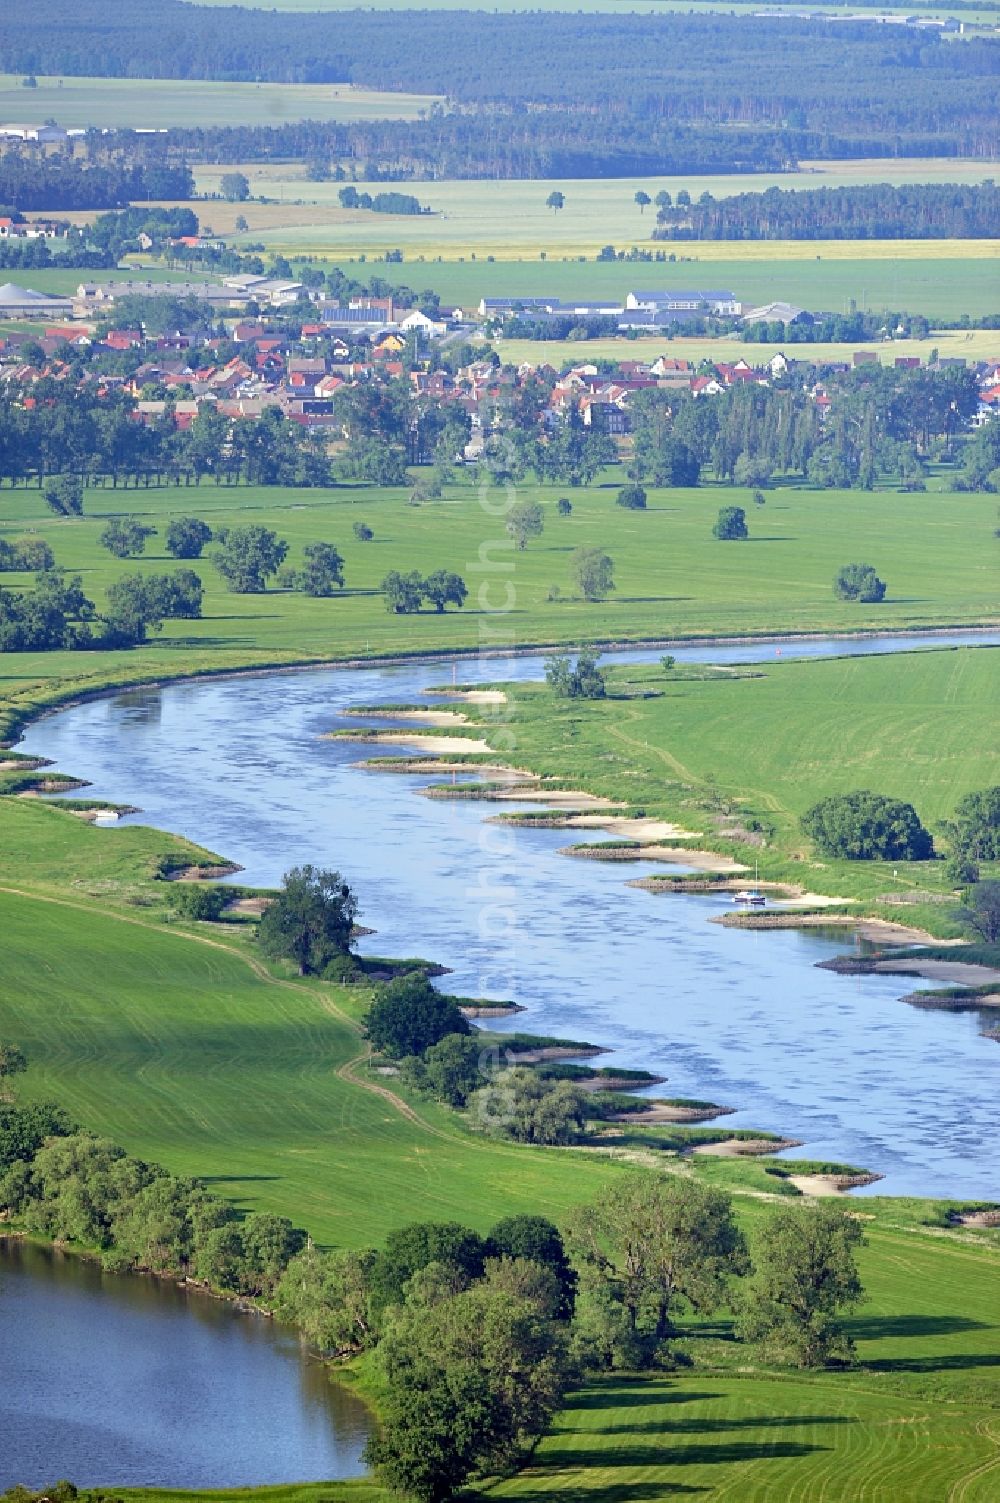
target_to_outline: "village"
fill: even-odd
[[[878,349],[855,349],[849,359],[817,360],[801,345],[793,357],[779,347],[765,361],[693,359],[670,353],[669,327],[698,309],[753,320],[764,316],[788,323],[802,311],[781,303],[747,309],[730,291],[628,292],[620,312],[650,333],[664,331],[664,350],[651,358],[585,359],[557,368],[546,360],[504,362],[504,322],[529,312],[532,318],[608,311],[605,304],[562,303],[542,298],[483,298],[474,314],[455,307],[437,309],[433,317],[417,308],[399,306],[392,295],[352,297],[345,301],[318,296],[296,279],[242,273],[216,281],[155,281],[136,276],[113,283],[82,281],[72,296],[52,297],[15,284],[0,285],[0,320],[31,320],[42,332],[10,330],[0,335],[0,386],[8,397],[20,392],[27,401],[39,381],[95,383],[102,393],[118,390],[131,400],[133,420],[150,425],[168,420],[183,431],[206,406],[230,420],[253,420],[272,408],[303,427],[327,430],[330,439],[338,438],[337,393],[350,386],[405,382],[414,402],[452,407],[467,421],[469,436],[462,458],[472,463],[481,457],[488,434],[502,425],[502,396],[528,384],[541,382],[548,391],[541,425],[555,426],[571,417],[586,429],[618,439],[630,435],[632,405],[638,393],[658,389],[710,399],[739,386],[805,381],[821,420],[830,408],[829,381],[860,367],[881,362]],[[155,298],[202,308],[206,326],[153,333],[116,313]],[[979,408],[970,425],[978,428],[1000,410],[1000,361],[934,360],[934,369],[972,366],[979,385]],[[899,372],[921,369],[918,356],[898,355],[891,362]]]

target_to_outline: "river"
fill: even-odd
[[[98,1265],[48,1249],[0,1240],[0,1351],[4,1367],[0,1392],[0,1491],[20,1482],[38,1488],[67,1476],[79,1486],[229,1487],[356,1476],[362,1473],[361,1453],[370,1427],[367,1412],[350,1391],[331,1383],[325,1367],[304,1357],[296,1337],[267,1319],[240,1314],[233,1306],[165,1280],[105,1274]]]
[[[707,922],[727,905],[717,896],[659,897],[627,887],[626,880],[663,867],[573,861],[557,855],[566,831],[507,829],[483,823],[490,805],[415,797],[424,777],[374,775],[355,766],[367,749],[323,735],[347,723],[342,712],[352,706],[421,701],[423,689],[451,680],[452,665],[439,662],[244,676],[123,692],[55,713],[32,726],[20,747],[92,782],[88,795],[140,806],[141,821],[187,835],[244,866],[239,881],[276,885],[286,867],[308,861],[341,868],[361,898],[362,921],[377,932],[363,943],[372,953],[425,956],[452,968],[444,985],[459,994],[514,998],[528,1010],[505,1026],[590,1040],[611,1050],[607,1061],[667,1076],[666,1094],[706,1098],[737,1109],[726,1124],[777,1131],[802,1140],[804,1156],[849,1162],[884,1174],[876,1192],[972,1197],[998,1194],[994,1148],[996,1043],[981,1037],[977,1015],[917,1010],[898,1001],[908,982],[885,976],[842,977],[814,965],[850,946],[850,936],[808,931],[743,932]],[[1000,641],[1000,634],[955,633],[946,637],[786,642],[784,657],[897,651],[922,646]],[[539,678],[541,658],[460,661],[458,681]],[[774,657],[774,644],[676,648],[679,662],[744,663]],[[647,650],[620,654],[620,660],[647,661],[660,653]]]

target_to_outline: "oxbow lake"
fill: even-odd
[[[38,1488],[67,1476],[79,1486],[227,1487],[346,1477],[363,1473],[361,1455],[368,1432],[368,1412],[352,1394],[331,1382],[323,1366],[304,1357],[295,1335],[266,1319],[240,1313],[231,1305],[160,1279],[105,1274],[96,1264],[51,1250],[0,1240],[0,1351],[4,1368],[0,1390],[0,1490],[19,1482]]]
[[[776,1131],[804,1141],[800,1156],[845,1161],[883,1173],[875,1193],[992,1197],[999,1192],[994,1150],[996,1042],[981,1037],[978,1015],[919,1010],[898,1001],[909,981],[885,976],[846,977],[816,968],[816,962],[851,947],[849,931],[740,931],[707,922],[730,904],[719,895],[654,896],[625,884],[663,866],[574,861],[556,854],[568,837],[561,829],[513,830],[483,823],[494,807],[477,801],[436,801],[415,796],[420,785],[441,777],[380,775],[355,766],[371,749],[324,738],[326,732],[358,723],[342,716],[352,706],[429,701],[422,690],[452,680],[451,663],[261,674],[125,692],[55,713],[32,726],[20,748],[90,781],[88,795],[141,807],[140,821],[185,834],[244,867],[236,881],[276,885],[287,866],[307,861],[342,869],[361,898],[362,921],[377,932],[362,943],[373,953],[426,957],[452,968],[443,985],[458,994],[516,999],[527,1011],[496,1025],[589,1040],[610,1050],[604,1062],[652,1070],[668,1078],[660,1093],[706,1098],[737,1109],[726,1125]],[[779,649],[785,658],[897,651],[948,644],[999,642],[999,634],[955,633],[947,636],[784,642]],[[541,657],[461,660],[454,669],[460,682],[539,679]],[[679,662],[746,663],[774,658],[775,644],[676,648]],[[655,661],[660,650],[619,653],[617,661]]]

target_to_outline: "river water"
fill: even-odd
[[[591,1041],[611,1049],[606,1061],[666,1075],[666,1094],[706,1098],[737,1109],[727,1124],[778,1131],[803,1141],[806,1156],[844,1161],[883,1173],[877,1192],[987,1197],[999,1192],[994,1151],[996,1042],[981,1037],[977,1015],[917,1010],[899,1002],[908,980],[881,976],[846,977],[815,968],[818,961],[851,947],[850,935],[788,930],[750,933],[707,922],[729,905],[714,895],[664,898],[627,887],[627,881],[663,866],[573,861],[557,855],[565,830],[516,830],[485,824],[488,803],[432,801],[414,795],[428,777],[374,774],[354,765],[369,749],[325,738],[351,706],[421,701],[423,689],[451,680],[451,665],[438,663],[246,676],[125,692],[53,714],[31,728],[20,747],[92,782],[87,794],[141,806],[143,822],[184,834],[244,866],[239,881],[276,885],[286,867],[307,861],[341,868],[361,898],[361,921],[378,931],[364,943],[371,953],[432,958],[453,970],[444,984],[458,994],[513,998],[528,1010],[504,1025]],[[1000,635],[956,634],[946,637],[782,643],[781,655],[810,657],[1000,640]],[[544,666],[540,657],[459,662],[459,682],[538,679]],[[743,663],[773,657],[777,647],[758,644],[677,648],[681,662]],[[621,653],[621,660],[650,660],[660,652]]]
[[[105,1275],[98,1266],[54,1251],[0,1240],[0,1491],[20,1482],[38,1488],[67,1476],[79,1486],[229,1487],[361,1475],[361,1454],[368,1432],[368,1412],[350,1392],[331,1383],[324,1367],[303,1357],[296,1337],[268,1320],[241,1314],[230,1305],[160,1279]]]

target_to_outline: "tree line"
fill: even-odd
[[[143,161],[140,157],[98,164],[61,155],[46,155],[7,145],[0,156],[0,204],[10,205],[21,211],[42,211],[52,213],[61,211],[122,208],[136,200],[187,199],[194,195],[194,178],[187,164],[169,161]]]
[[[0,395],[0,483],[45,485],[47,477],[70,474],[114,487],[167,482],[199,485],[206,476],[227,484],[327,486],[335,482],[324,437],[285,418],[278,408],[267,407],[258,420],[230,420],[209,404],[203,405],[189,428],[177,429],[169,405],[162,417],[146,424],[134,420],[135,400],[121,391],[102,394],[92,385],[73,385],[43,377],[31,387],[35,405],[29,408],[10,394]]]
[[[658,209],[654,240],[713,239],[796,239],[989,238],[1000,221],[1000,188],[992,180],[979,184],[939,183],[898,186],[883,184],[831,188],[783,190],[774,186],[760,193],[742,193],[717,200],[707,191],[694,203],[667,202]]]

